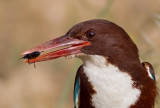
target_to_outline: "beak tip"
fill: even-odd
[[[30,51],[25,51],[20,54],[21,55],[25,55],[30,53]]]
[[[27,53],[25,52],[24,52],[19,55],[25,55]]]

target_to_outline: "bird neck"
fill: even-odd
[[[133,86],[134,82],[132,79],[132,77],[126,72],[121,71],[118,67],[115,66],[108,62],[106,57],[95,55],[90,55],[88,56],[84,56],[82,57],[83,63],[84,61],[83,68],[84,72],[88,78],[88,80],[91,84],[96,92],[96,93],[92,95],[92,103],[94,107],[99,108],[107,108],[105,107],[114,108],[126,108],[134,104],[138,99],[141,93],[141,91]]]

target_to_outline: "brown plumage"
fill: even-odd
[[[90,56],[91,55],[97,55],[102,57],[106,59],[106,65],[111,64],[116,67],[120,70],[120,72],[126,73],[131,79],[134,83],[132,85],[132,89],[135,89],[140,91],[140,95],[136,101],[132,104],[130,104],[129,108],[153,108],[154,106],[157,93],[157,90],[155,80],[154,80],[148,75],[148,71],[146,69],[146,64],[148,63],[142,63],[142,65],[139,59],[138,50],[138,49],[135,44],[128,35],[122,28],[115,24],[109,21],[105,20],[95,19],[96,20],[91,20],[87,21],[77,24],[70,29],[65,35],[59,38],[55,39],[52,40],[34,48],[24,52],[23,54],[27,54],[31,53],[35,51],[39,51],[39,52],[51,49],[52,48],[63,47],[69,45],[71,45],[66,48],[62,49],[42,55],[36,58],[30,60],[31,63],[49,60],[58,58],[62,56],[65,56],[74,54],[78,54],[82,53],[82,54]],[[76,79],[80,78],[79,98],[78,103],[79,108],[92,108],[96,107],[93,105],[95,105],[92,101],[93,95],[98,94],[98,92],[96,91],[94,86],[89,80],[84,69],[83,64],[79,69],[77,73]],[[152,75],[154,71],[152,66],[150,71]],[[147,65],[150,66],[151,68],[151,65]]]
[[[108,61],[112,64],[118,66],[120,70],[126,72],[132,76],[132,81],[133,79],[134,83],[133,87],[137,88],[141,90],[141,94],[138,100],[135,104],[130,107],[133,108],[151,108],[154,106],[157,93],[156,85],[155,81],[150,78],[147,73],[145,68],[141,65],[141,63],[139,59],[138,50],[136,46],[129,36],[128,35],[122,28],[111,22],[104,20],[93,20],[89,21],[86,21],[74,26],[71,29],[68,34],[69,36],[80,39],[87,40],[87,39],[83,34],[88,31],[90,30],[94,30],[95,31],[97,36],[93,39],[89,40],[92,44],[81,49],[82,52],[88,55],[101,55],[108,58]],[[80,93],[80,102],[81,102],[85,103],[84,99],[87,95],[83,98],[81,92]],[[90,90],[87,91],[87,88],[86,90],[82,92],[89,92]],[[84,73],[81,68],[81,72],[77,72],[80,73]],[[84,78],[83,78],[82,80],[88,80]],[[90,89],[93,86],[89,86]],[[85,107],[81,107],[79,108],[83,108]]]

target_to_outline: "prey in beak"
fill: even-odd
[[[44,61],[55,59],[60,57],[65,56],[81,53],[81,50],[80,50],[82,47],[90,45],[90,42],[88,41],[81,40],[79,39],[70,37],[66,35],[62,36],[58,38],[51,40],[43,44],[31,49],[26,51],[21,54],[25,56],[21,58],[28,59],[23,62],[27,63],[32,63]],[[52,50],[50,49],[59,49],[45,54],[41,54],[40,56],[40,52],[44,52],[48,50]],[[30,56],[31,55],[35,56],[33,58],[32,56],[28,58],[28,56]],[[36,55],[35,53],[36,51]]]

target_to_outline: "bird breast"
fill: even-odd
[[[123,72],[118,69],[119,68],[109,63],[107,63],[107,59],[105,57],[96,55],[90,55],[88,56],[83,58],[83,62],[84,62],[83,66],[84,72],[88,78],[89,82],[93,85],[93,87],[96,92],[92,97],[92,103],[95,108],[127,108],[130,106],[135,104],[135,103],[138,99],[140,95],[140,90],[134,87],[133,86],[134,83],[131,77],[127,72]]]

